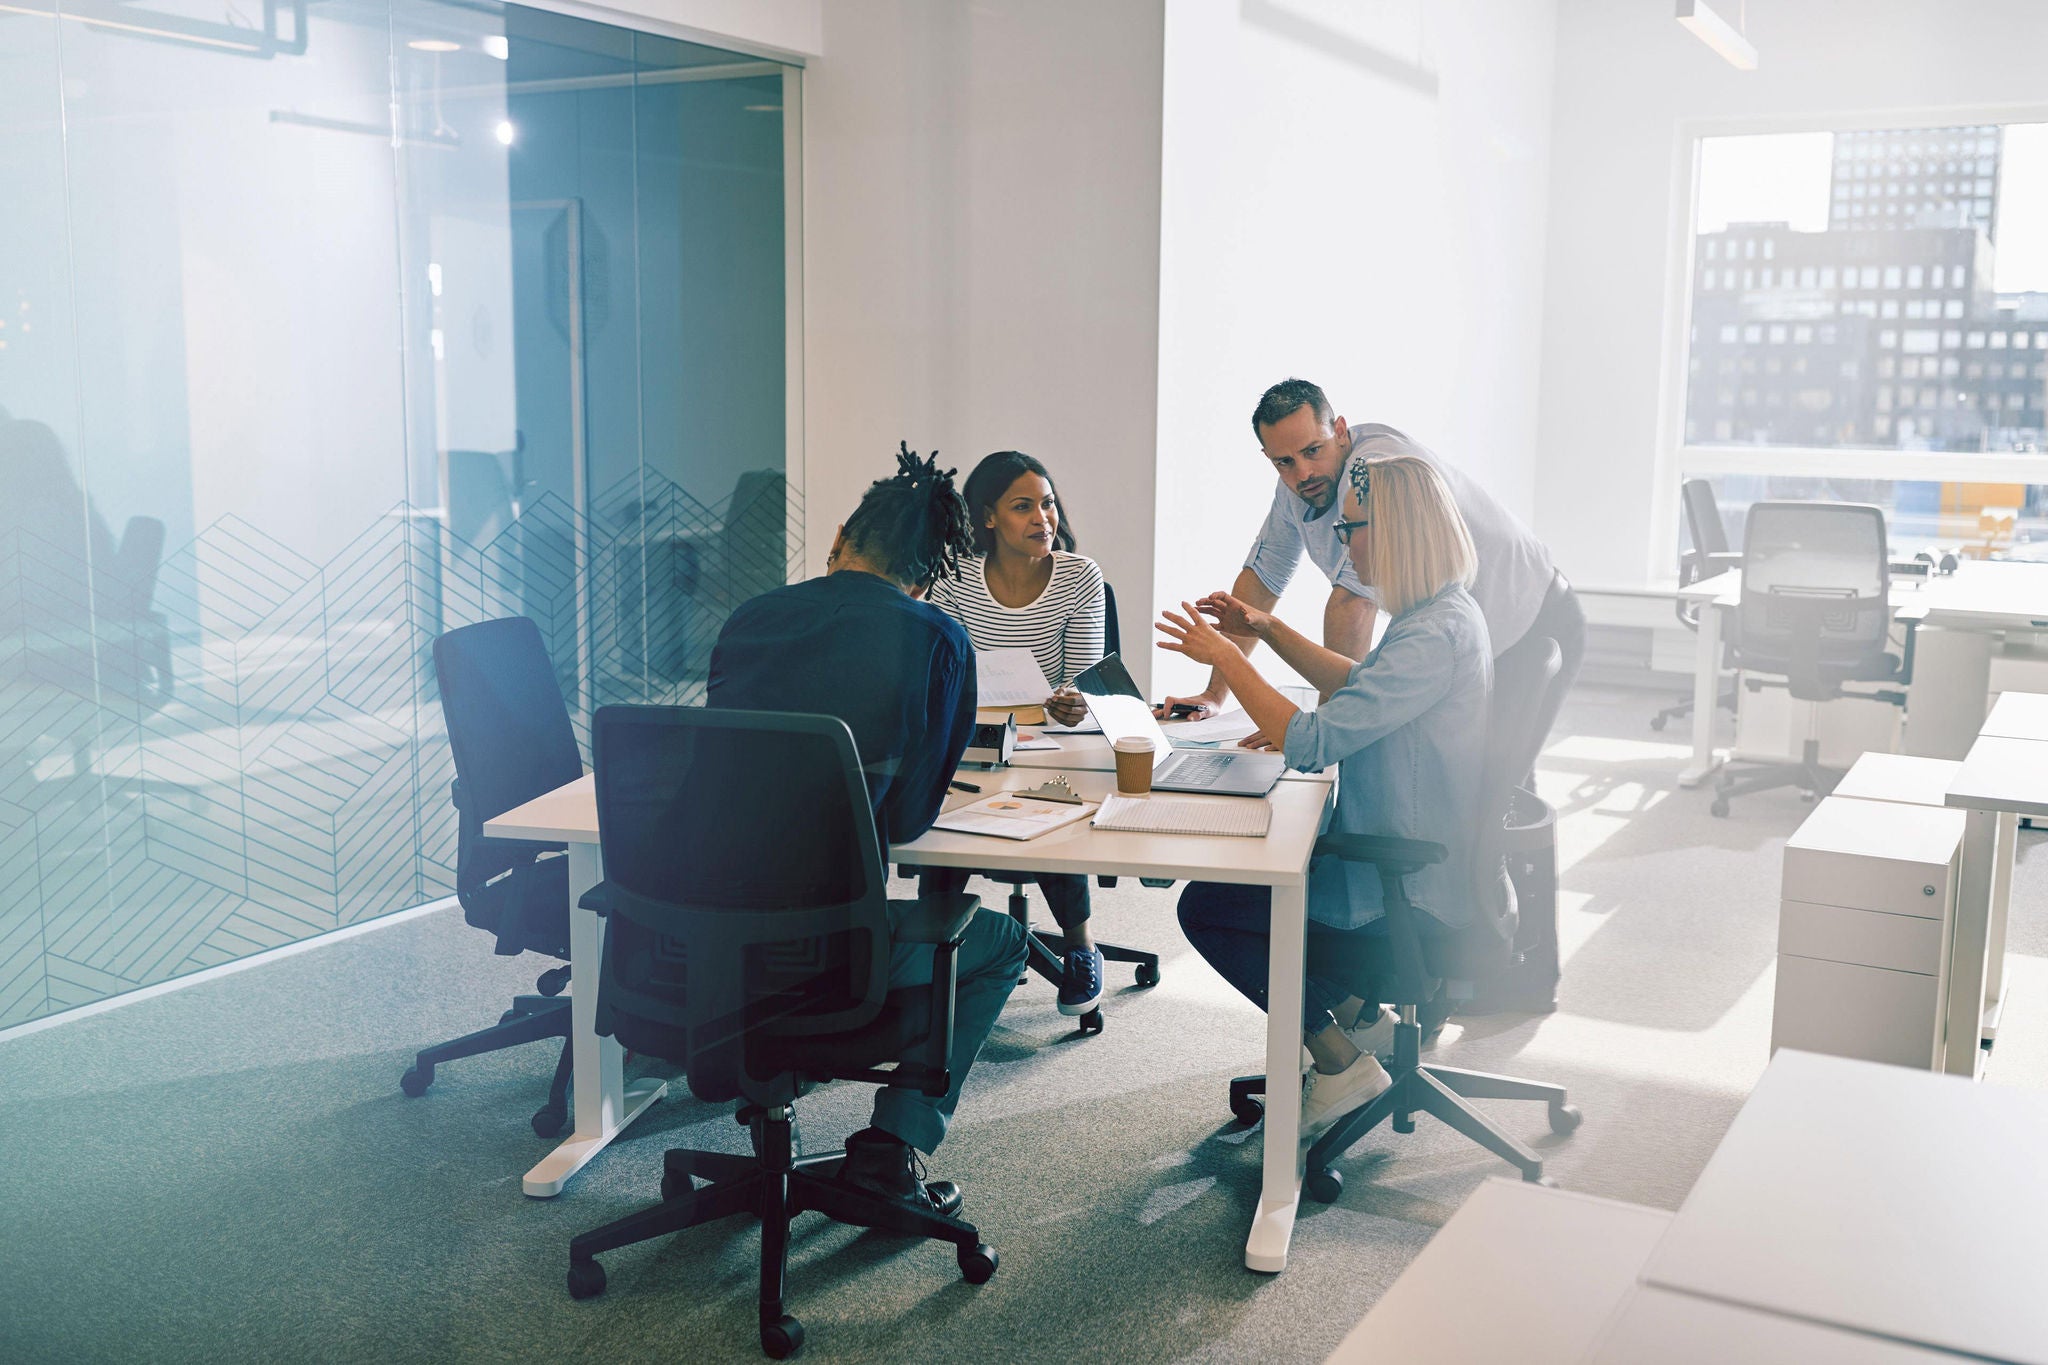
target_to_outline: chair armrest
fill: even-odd
[[[1712,577],[1728,570],[1742,568],[1744,561],[1744,553],[1733,551],[1726,552],[1712,552],[1704,556],[1708,571],[1703,577]]]
[[[1389,836],[1334,833],[1321,836],[1314,846],[1314,854],[1336,856],[1346,861],[1417,867],[1444,862],[1449,851],[1440,843]]]
[[[904,943],[957,945],[963,938],[970,920],[980,906],[979,896],[962,892],[924,897],[904,904],[906,908],[899,912],[893,927],[893,937],[897,942]]]
[[[612,907],[612,894],[608,883],[600,881],[579,899],[578,906],[583,909],[593,911],[601,917],[608,917]]]

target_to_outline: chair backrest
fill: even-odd
[[[504,919],[511,890],[493,891],[486,886],[509,870],[530,864],[539,852],[559,846],[486,838],[481,830],[484,822],[584,775],[583,763],[562,692],[536,623],[525,617],[511,617],[458,628],[435,639],[433,657],[441,707],[457,774],[452,796],[459,813],[457,891],[470,923],[503,935],[515,928]]]
[[[1887,538],[1883,512],[1874,506],[1823,502],[1759,502],[1750,507],[1746,523],[1741,599],[1737,611],[1736,655],[1742,668],[1786,676],[1796,697],[1821,700],[1837,691],[1842,680],[1864,674],[1883,661],[1890,622]]]
[[[1105,619],[1104,649],[1105,655],[1120,654],[1121,643],[1115,596],[1112,586],[1106,580],[1103,586]]]
[[[807,1036],[850,1031],[874,1020],[885,1002],[890,951],[886,871],[852,731],[831,716],[684,707],[606,706],[597,711],[592,737],[609,924],[598,1023],[631,1048],[683,1064],[698,1096],[715,1101],[743,1092],[743,1041],[750,1036]]]
[[[1701,557],[1728,552],[1730,548],[1717,499],[1710,481],[1702,478],[1684,480],[1682,488],[1682,502],[1684,517],[1693,552]]]

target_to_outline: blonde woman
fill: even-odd
[[[1221,592],[1163,614],[1161,646],[1218,669],[1264,734],[1281,737],[1289,766],[1306,771],[1341,764],[1338,800],[1330,831],[1429,839],[1447,845],[1450,857],[1408,877],[1411,901],[1446,929],[1468,922],[1476,884],[1489,896],[1508,896],[1505,872],[1476,881],[1470,839],[1477,820],[1492,683],[1492,653],[1483,616],[1469,592],[1476,561],[1471,539],[1442,477],[1417,455],[1353,460],[1344,471],[1344,503],[1335,529],[1362,581],[1375,584],[1390,620],[1383,641],[1361,664],[1321,647],[1271,616]],[[1312,1140],[1346,1113],[1369,1102],[1392,1083],[1375,1053],[1391,1038],[1391,1023],[1375,1005],[1358,1029],[1365,1003],[1352,993],[1353,981],[1332,979],[1336,964],[1384,957],[1385,927],[1380,881],[1374,868],[1324,856],[1311,866],[1303,1041],[1313,1061],[1302,1117],[1304,1140]],[[1188,939],[1230,983],[1263,1008],[1269,956],[1270,893],[1264,888],[1194,882],[1181,897],[1178,915]],[[1271,685],[1224,632],[1265,641],[1326,698],[1314,712],[1301,712]]]

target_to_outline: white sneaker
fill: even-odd
[[[1397,1012],[1384,1006],[1380,1006],[1376,1017],[1369,1019],[1363,1017],[1347,1033],[1352,1043],[1363,1052],[1371,1053],[1383,1062],[1391,1061],[1394,1053],[1395,1033],[1399,1020]]]
[[[1392,1086],[1392,1079],[1372,1052],[1363,1052],[1353,1064],[1340,1073],[1326,1074],[1311,1070],[1305,1082],[1301,1116],[1301,1139],[1306,1142],[1313,1142],[1345,1115],[1369,1103]]]

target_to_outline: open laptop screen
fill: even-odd
[[[1073,686],[1082,693],[1092,715],[1111,744],[1120,738],[1140,736],[1153,740],[1155,768],[1172,753],[1172,744],[1118,656],[1112,653],[1075,677]]]

